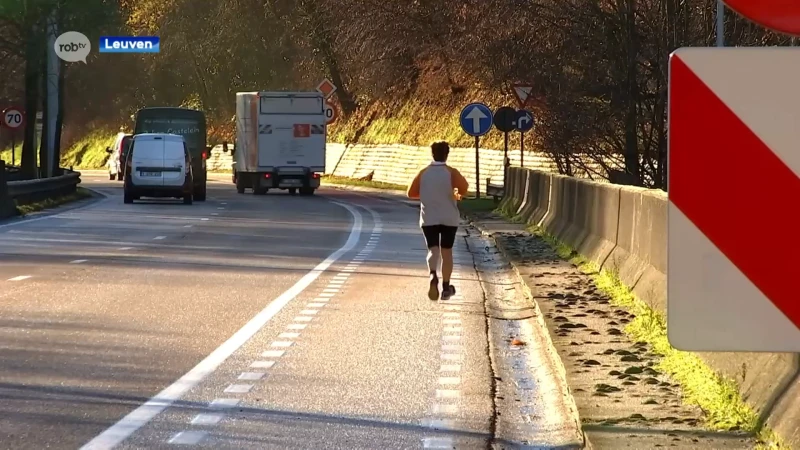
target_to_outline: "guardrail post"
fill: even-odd
[[[6,169],[6,165],[4,160],[0,160],[0,218],[9,217],[15,215],[15,207],[8,194],[7,176]]]

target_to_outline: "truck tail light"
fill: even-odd
[[[202,152],[202,159],[205,160],[207,159],[207,154],[206,152]]]
[[[271,174],[269,173],[265,173],[264,176],[265,179],[267,179],[271,178]]]
[[[321,175],[320,173],[313,173],[312,176],[312,178],[317,179],[319,179]]]

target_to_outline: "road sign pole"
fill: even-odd
[[[475,138],[475,161],[476,183],[476,198],[480,198],[480,146],[479,137],[489,132],[493,123],[493,113],[491,109],[483,103],[476,102],[469,104],[462,109],[459,120],[462,130],[471,136]]]
[[[508,137],[509,133],[505,131],[504,136],[504,153],[503,164],[504,184],[504,188],[506,185],[507,180],[508,158]]]
[[[476,199],[480,199],[480,181],[479,158],[479,137],[475,136],[475,161],[476,183]]]
[[[520,143],[520,167],[524,167],[524,132],[521,132],[520,135],[521,136]]]
[[[12,139],[11,137],[12,145],[12,161],[11,165],[14,166],[16,165],[15,156],[15,134],[16,134],[13,129],[12,132]]]

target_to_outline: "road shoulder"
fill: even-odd
[[[628,312],[615,306],[595,285],[590,274],[583,273],[574,265],[560,258],[547,242],[525,230],[523,225],[510,223],[495,213],[469,213],[469,219],[482,233],[496,243],[498,249],[512,265],[524,288],[541,310],[553,343],[565,367],[567,380],[578,408],[588,445],[594,448],[627,448],[638,449],[664,447],[694,449],[730,448],[755,448],[755,438],[738,433],[713,433],[703,428],[703,413],[699,408],[681,403],[681,387],[657,369],[661,358],[647,343],[631,341],[622,330],[634,317]]]
[[[495,419],[493,429],[495,448],[526,448],[577,449],[584,448],[585,444],[577,408],[567,385],[566,372],[552,343],[537,306],[526,297],[522,285],[493,243],[473,227],[466,227],[468,244],[473,257],[484,294],[485,311],[487,319],[490,356],[494,378]]]

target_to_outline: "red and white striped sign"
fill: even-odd
[[[668,338],[675,348],[693,351],[741,351],[800,352],[800,272],[797,261],[800,251],[800,227],[797,222],[800,209],[800,123],[800,49],[788,47],[752,48],[682,48],[672,54],[669,62],[668,309]]]

